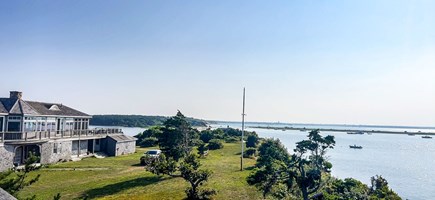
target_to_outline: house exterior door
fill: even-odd
[[[23,159],[23,146],[19,146],[21,147],[16,148],[14,158],[14,164],[20,165],[21,163],[22,165]]]

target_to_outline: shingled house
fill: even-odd
[[[123,134],[122,130],[118,129],[93,129],[89,128],[89,120],[93,117],[89,115],[69,107],[62,104],[28,101],[22,100],[22,92],[12,91],[9,98],[0,98],[0,171],[3,171],[14,166],[23,164],[30,151],[40,157],[40,163],[43,164],[53,163],[65,160],[70,160],[75,157],[91,155],[97,152],[104,152],[110,155],[116,156],[135,152],[135,138]]]

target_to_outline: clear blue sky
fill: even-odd
[[[77,1],[1,1],[0,6],[0,96],[8,96],[9,89],[24,91],[24,99],[63,103],[91,114],[123,114],[174,115],[178,108],[186,115],[200,118],[222,120],[240,120],[242,89],[244,85],[247,89],[247,120],[316,123],[377,124],[435,126],[435,1],[378,1],[313,1],[160,1]]]

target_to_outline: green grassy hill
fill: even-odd
[[[19,193],[20,198],[30,197],[35,194],[38,199],[51,199],[56,194],[60,192],[63,199],[78,199],[86,195],[93,199],[111,199],[115,200],[124,199],[182,199],[186,197],[184,191],[188,185],[182,178],[173,178],[165,176],[160,177],[145,171],[143,167],[138,165],[140,157],[146,149],[138,148],[137,153],[125,156],[104,158],[104,159],[89,158],[76,162],[59,163],[32,173],[31,175],[41,174],[40,180],[33,185],[26,188]],[[203,167],[214,171],[213,175],[206,186],[216,189],[218,193],[215,199],[261,199],[261,194],[254,187],[250,186],[246,183],[246,178],[251,171],[250,168],[255,164],[255,160],[249,159],[244,159],[246,171],[240,172],[240,146],[237,144],[230,144],[226,143],[223,149],[211,151],[207,158],[201,160]]]

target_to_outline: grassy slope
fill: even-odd
[[[37,172],[41,175],[40,181],[31,186],[26,188],[19,193],[20,197],[28,197],[34,194],[40,199],[52,199],[52,196],[60,192],[63,199],[77,199],[87,194],[92,199],[183,199],[185,195],[184,191],[188,185],[182,178],[159,177],[145,171],[142,167],[138,165],[139,159],[145,149],[137,149],[137,153],[127,156],[113,157],[102,159],[90,158],[77,162],[59,163]],[[214,174],[205,186],[211,187],[219,191],[215,199],[260,199],[261,195],[255,188],[247,185],[246,180],[246,176],[250,173],[250,169],[240,172],[240,155],[238,155],[240,147],[236,144],[225,144],[224,149],[212,151],[206,159],[201,159],[204,168],[213,170]],[[57,168],[99,168],[98,170],[88,171],[90,170],[54,171]],[[254,165],[255,161],[251,159],[244,159],[245,167],[248,168]]]

